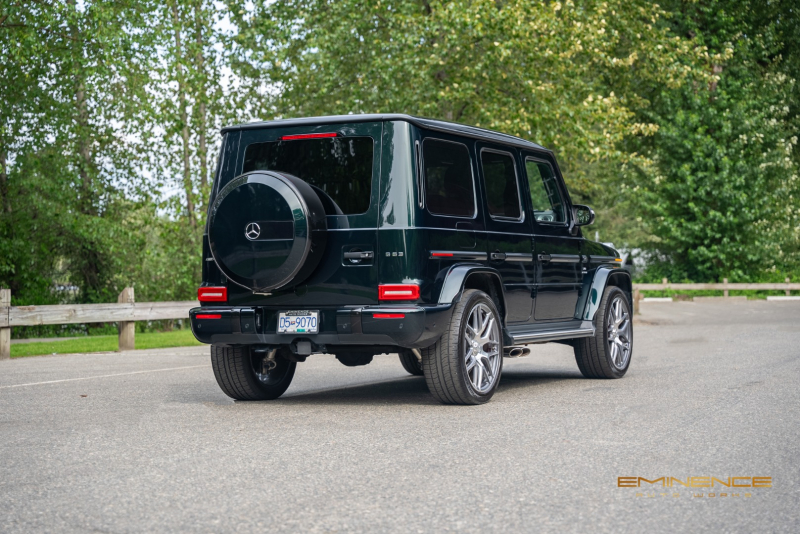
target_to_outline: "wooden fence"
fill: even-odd
[[[641,291],[646,290],[666,290],[670,289],[679,290],[712,290],[723,291],[723,296],[728,298],[730,290],[781,290],[785,291],[785,295],[789,297],[791,290],[800,290],[800,283],[791,283],[789,278],[786,278],[784,283],[729,283],[727,279],[723,279],[723,283],[670,283],[665,277],[660,284],[656,283],[651,283],[633,284],[634,296],[634,313],[638,313],[641,299]]]
[[[15,326],[117,322],[119,326],[119,350],[133,350],[135,346],[135,322],[188,318],[189,309],[198,305],[197,301],[158,302],[135,303],[133,288],[126,288],[120,293],[117,303],[107,304],[46,305],[40,306],[10,306],[11,294],[9,289],[0,289],[0,360],[10,358],[10,340],[11,328]],[[642,290],[721,290],[726,298],[731,290],[784,290],[787,297],[792,290],[800,290],[800,283],[793,283],[787,278],[784,283],[728,283],[727,278],[721,283],[670,283],[664,278],[660,284],[634,284],[634,312],[638,313]]]
[[[119,350],[133,350],[135,346],[135,321],[145,321],[179,319],[189,319],[189,309],[199,305],[197,301],[158,302],[135,303],[133,288],[126,288],[120,293],[117,303],[101,304],[48,305],[38,306],[10,306],[11,292],[7,289],[0,289],[0,360],[10,358],[10,336],[12,327],[21,326],[117,322],[119,326]]]

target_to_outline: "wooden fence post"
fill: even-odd
[[[723,296],[725,297],[729,297],[729,290],[726,288],[724,288],[723,291]],[[728,281],[728,279],[727,278],[723,278],[723,285],[724,283],[727,287]]]
[[[10,359],[10,348],[11,328],[9,322],[9,308],[11,304],[11,289],[0,289],[0,360]]]
[[[641,294],[639,289],[638,288],[634,288],[634,315],[638,315],[639,314]]]
[[[120,351],[135,350],[135,322],[131,321],[121,321],[117,323],[119,328],[118,349]],[[134,303],[134,288],[130,287],[126,287],[118,296],[118,303]]]
[[[787,288],[785,291],[785,295],[789,297],[791,293],[790,289]],[[787,285],[790,283],[790,278],[788,277],[784,279]]]

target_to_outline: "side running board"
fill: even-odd
[[[591,337],[595,335],[595,329],[590,321],[584,321],[582,325],[578,328],[545,330],[520,331],[509,333],[514,345],[522,345],[530,343],[535,343],[587,337]]]

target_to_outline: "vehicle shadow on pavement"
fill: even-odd
[[[399,379],[379,382],[371,384],[324,389],[306,393],[290,394],[274,401],[267,402],[281,404],[328,404],[332,405],[363,404],[429,405],[436,405],[440,403],[430,395],[423,377],[405,377]],[[586,381],[579,372],[549,371],[518,371],[503,372],[498,392],[535,387],[567,380],[572,381],[579,381],[582,385],[586,385]]]
[[[436,400],[431,397],[423,377],[413,377],[409,376],[393,380],[383,381],[370,384],[323,389],[306,393],[288,394],[274,401],[267,401],[272,403],[283,404],[389,404],[424,405],[437,404]]]
[[[585,382],[584,378],[579,371],[548,370],[534,371],[508,370],[503,372],[501,376],[498,391],[535,387],[566,381],[576,381]]]

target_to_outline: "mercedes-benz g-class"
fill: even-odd
[[[594,222],[592,209],[572,203],[553,153],[531,141],[479,128],[397,114],[382,114],[277,120],[224,128],[203,245],[203,273],[198,295],[201,306],[191,310],[191,324],[198,341],[211,344],[211,358],[216,379],[226,395],[239,400],[275,399],[287,390],[299,362],[316,353],[333,354],[344,366],[366,365],[377,355],[396,353],[407,372],[424,377],[432,394],[444,403],[477,404],[489,401],[499,384],[504,358],[527,355],[531,343],[558,342],[572,345],[580,372],[591,378],[620,378],[627,372],[632,352],[631,281],[615,249],[584,238],[580,227]]]

